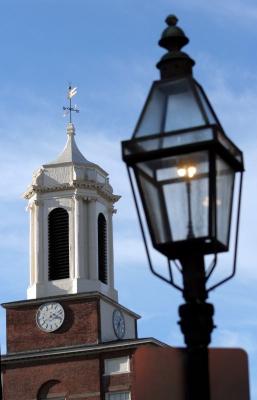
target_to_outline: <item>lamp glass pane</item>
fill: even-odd
[[[148,218],[148,222],[150,230],[153,240],[157,243],[164,243],[171,240],[170,236],[168,232],[168,225],[167,218],[165,218],[165,209],[166,207],[163,200],[162,191],[160,191],[158,183],[155,178],[155,171],[150,162],[145,163],[140,163],[135,170],[138,181],[139,186],[141,189],[142,196],[146,214]]]
[[[219,122],[213,111],[208,103],[206,99],[202,88],[197,84],[196,87],[196,89],[200,99],[202,107],[204,111],[209,124],[215,124],[219,125]]]
[[[158,133],[162,131],[163,119],[164,109],[165,111],[166,97],[165,92],[159,87],[154,85],[150,92],[136,128],[135,131],[135,137],[147,136],[153,134]]]
[[[216,199],[217,221],[217,239],[222,243],[227,246],[229,245],[229,237],[231,221],[232,205],[234,185],[235,172],[224,160],[217,156],[216,161]]]
[[[136,169],[143,198],[144,205],[150,226],[150,230],[156,243],[163,243],[172,242],[204,237],[208,236],[209,229],[208,224],[209,202],[208,204],[209,182],[209,165],[208,152],[202,151],[180,156],[167,157],[161,160],[154,160],[138,163]]]
[[[164,131],[167,132],[174,130],[184,129],[203,125],[205,121],[201,112],[197,101],[188,80],[182,80],[178,81],[169,87],[166,110],[164,121]]]
[[[173,81],[165,82],[160,81],[155,83],[152,88],[148,97],[134,133],[134,137],[140,137],[179,130],[204,126],[214,122],[214,117],[206,101],[195,82],[190,78],[184,78]]]

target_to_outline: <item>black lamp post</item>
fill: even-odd
[[[162,78],[153,84],[131,139],[122,143],[123,159],[127,166],[151,269],[153,273],[182,291],[186,303],[179,307],[180,325],[185,338],[188,356],[187,399],[209,399],[208,346],[211,340],[211,333],[214,327],[212,318],[214,310],[213,306],[206,302],[208,292],[231,278],[235,272],[237,242],[239,221],[243,166],[243,154],[225,134],[223,129],[202,88],[192,77],[193,60],[180,49],[190,41],[178,26],[176,16],[170,16],[166,19],[167,25],[158,44],[168,50],[157,65]],[[206,283],[215,267],[218,253],[225,252],[229,249],[232,214],[235,215],[235,247],[233,270],[231,274],[208,289]],[[140,197],[153,247],[168,258],[169,278],[164,277],[154,270],[150,258],[139,205],[137,199],[135,185]],[[183,277],[183,289],[174,283],[172,272],[172,260],[179,268]],[[236,173],[240,174],[237,205],[237,212],[232,213],[233,198],[235,190]],[[214,254],[214,259],[208,271],[205,267],[204,255]]]

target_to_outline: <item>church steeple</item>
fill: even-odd
[[[30,219],[30,282],[27,293],[28,299],[85,292],[99,292],[117,301],[117,292],[114,288],[113,263],[113,242],[112,217],[114,210],[114,203],[118,201],[120,196],[114,195],[107,173],[99,166],[87,160],[77,147],[74,136],[76,131],[71,121],[67,126],[67,141],[64,149],[57,159],[40,167],[33,175],[32,183],[23,196],[29,201]]]
[[[63,163],[70,162],[81,164],[86,164],[90,162],[83,156],[83,155],[78,148],[74,138],[75,134],[75,128],[73,123],[68,123],[67,126],[67,141],[65,146],[62,152],[55,161],[54,161],[50,164],[59,164]]]

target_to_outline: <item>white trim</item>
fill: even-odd
[[[120,391],[118,392],[109,392],[105,394],[105,400],[131,400],[131,392],[129,391]],[[122,399],[119,395],[128,395],[127,397],[123,397]]]
[[[128,355],[126,356],[109,358],[104,360],[104,369],[105,375],[114,375],[118,374],[129,373],[130,371],[130,358]]]

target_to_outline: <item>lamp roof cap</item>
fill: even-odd
[[[170,51],[175,50],[179,50],[186,45],[189,41],[184,32],[181,28],[177,26],[178,18],[174,15],[170,15],[166,18],[165,22],[167,23],[168,27],[164,29],[160,40],[159,41],[159,45],[164,48],[165,48]]]
[[[183,30],[177,26],[178,18],[174,15],[169,15],[165,21],[168,26],[164,30],[158,43],[162,47],[169,51],[160,59],[156,66],[160,71],[161,79],[175,79],[183,77],[183,76],[192,75],[192,68],[195,64],[194,60],[190,58],[187,54],[181,51],[181,50],[189,41]]]

